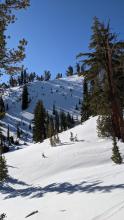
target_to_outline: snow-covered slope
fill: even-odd
[[[110,140],[101,139],[97,137],[96,130],[96,118],[92,118],[85,123],[86,124],[76,126],[76,127],[60,134],[61,144],[56,147],[51,147],[48,140],[46,140],[42,143],[34,144],[30,145],[23,149],[6,154],[9,169],[10,177],[7,183],[0,187],[0,213],[4,212],[7,213],[7,220],[24,220],[27,215],[35,211],[39,211],[37,213],[27,218],[31,220],[52,220],[50,219],[59,220],[124,220],[124,165],[117,165],[113,164],[110,158],[112,145]],[[77,133],[78,142],[70,142],[70,130],[75,136]],[[122,153],[124,153],[122,142],[119,144]],[[42,158],[43,151],[47,158]]]
[[[31,83],[28,84],[28,88],[29,96],[30,103],[28,109],[25,110],[27,111],[22,111],[21,106],[21,99],[22,87],[17,87],[6,90],[6,91],[3,97],[6,105],[8,103],[9,108],[4,119],[2,121],[4,128],[6,134],[6,129],[9,123],[10,127],[10,130],[15,132],[16,130],[17,125],[18,123],[20,127],[25,134],[26,136],[31,137],[31,132],[29,129],[29,125],[33,119],[33,115],[34,109],[38,100],[42,100],[47,111],[48,109],[49,113],[51,113],[53,108],[53,104],[55,104],[56,108],[58,111],[62,110],[66,112],[70,112],[76,119],[79,115],[79,111],[75,110],[76,106],[76,104],[79,108],[80,111],[80,104],[79,104],[82,99],[82,77],[79,77],[75,75],[75,76],[64,78],[58,80],[42,81],[38,81]]]

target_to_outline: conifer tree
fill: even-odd
[[[46,138],[49,138],[49,125],[50,117],[48,112],[46,112],[46,118],[45,122],[46,134]]]
[[[5,107],[4,102],[2,96],[0,96],[0,118],[3,118],[5,114]]]
[[[65,131],[67,128],[67,118],[65,113],[63,112],[65,111],[61,111],[60,114],[60,125],[61,131]]]
[[[122,75],[124,76],[123,60],[124,54],[124,42],[122,41],[118,41],[116,35],[110,31],[110,27],[109,23],[106,25],[98,20],[97,18],[94,18],[94,22],[92,28],[93,33],[91,39],[90,46],[89,46],[92,51],[88,53],[83,53],[78,56],[87,56],[87,59],[85,59],[85,64],[89,66],[89,68],[85,73],[85,74],[89,80],[94,79],[99,76],[104,79],[104,76],[107,80],[108,84],[108,96],[109,104],[112,113],[113,127],[116,137],[121,138],[123,142],[124,140],[124,122],[122,109],[122,105],[120,97],[120,94],[118,93],[119,79]],[[119,77],[116,76],[118,75]],[[122,90],[122,85],[121,88]]]
[[[30,131],[32,127],[31,126],[31,122],[29,125],[29,129]]]
[[[70,141],[74,141],[74,136],[72,132],[70,132]]]
[[[54,103],[53,106],[53,113],[52,111],[53,115],[55,115],[56,111],[56,107]]]
[[[24,85],[22,95],[22,110],[24,110],[28,108],[28,90],[27,85]]]
[[[55,146],[56,145],[55,140],[55,130],[53,117],[51,116],[49,119],[48,131],[49,139],[50,137],[50,142],[51,146]]]
[[[44,107],[42,101],[39,100],[36,105],[34,113],[34,120],[33,135],[33,140],[36,142],[42,142],[46,137],[46,112]]]
[[[84,77],[83,88],[83,99],[81,109],[81,122],[83,122],[89,119],[90,115],[91,115],[90,104],[90,100],[88,90],[88,86],[87,81]]]
[[[56,78],[57,79],[63,78],[62,77],[62,73],[57,73]]]
[[[49,137],[55,136],[55,126],[53,117],[51,116],[49,119],[48,131]]]
[[[58,134],[60,130],[60,120],[58,111],[55,111],[55,120],[54,118],[55,122],[55,130]]]
[[[3,136],[1,126],[0,128],[0,156],[2,154],[3,148]]]
[[[3,214],[0,214],[0,220],[4,220],[6,218],[6,214],[5,213],[1,213]]]
[[[23,82],[25,85],[28,81],[28,75],[26,70],[27,69],[23,70]]]
[[[70,76],[74,75],[73,74],[73,67],[71,66],[69,66],[66,72],[67,77]]]
[[[17,73],[18,70],[19,72],[22,68],[16,65],[15,64],[22,61],[25,57],[25,47],[27,43],[24,39],[20,40],[19,42],[18,49],[8,49],[7,46],[7,40],[6,31],[8,27],[8,25],[15,22],[16,21],[16,17],[14,13],[14,11],[24,9],[28,7],[29,5],[29,0],[19,0],[9,1],[5,0],[7,1],[2,1],[2,3],[0,3],[0,73],[5,72],[11,74]]]
[[[10,132],[9,123],[8,126],[7,131],[7,135],[8,147],[10,144]]]
[[[9,109],[9,106],[7,102],[6,107],[6,111],[10,110]]]
[[[44,80],[46,81],[50,80],[51,76],[51,75],[50,71],[45,70],[44,73]]]
[[[6,161],[4,156],[2,155],[0,155],[0,182],[3,182],[7,179],[8,175],[8,171]]]
[[[19,124],[17,124],[16,135],[17,133],[17,138],[20,138],[21,133],[19,128]]]
[[[71,115],[70,115],[68,111],[67,116],[67,128],[69,129],[73,127],[73,123]]]
[[[25,39],[20,40],[19,42],[18,49],[13,49],[15,48],[9,49],[7,47],[7,40],[6,31],[8,27],[8,25],[15,22],[16,21],[16,17],[14,13],[12,12],[15,10],[19,10],[27,8],[29,5],[29,0],[11,0],[5,0],[7,1],[2,1],[0,4],[0,75],[4,74],[2,73],[13,74],[18,72],[23,68],[19,66],[17,66],[17,63],[22,62],[25,57],[25,47],[27,43]],[[7,178],[8,172],[5,159],[1,154],[0,159],[0,181],[4,181]],[[4,218],[5,217],[4,215],[0,218]],[[2,143],[2,138],[1,141]]]
[[[81,68],[79,63],[77,63],[76,66],[76,72],[79,77],[81,73]]]
[[[55,138],[55,142],[56,144],[60,144],[61,143],[58,133],[56,133]]]
[[[75,110],[78,111],[79,110],[78,105],[76,103]]]
[[[122,163],[122,159],[121,155],[119,151],[119,149],[117,145],[116,137],[114,135],[113,137],[113,146],[112,151],[113,153],[111,158],[113,162],[117,164],[121,164]]]

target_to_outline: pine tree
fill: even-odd
[[[8,147],[10,144],[10,132],[9,123],[8,126],[7,133],[7,137]]]
[[[55,142],[56,144],[60,144],[61,143],[58,133],[56,133],[55,138]]]
[[[52,147],[56,145],[55,143],[54,136],[53,136],[49,138],[50,142],[50,144]]]
[[[2,154],[3,150],[3,136],[1,126],[0,128],[0,156]]]
[[[113,137],[113,146],[112,151],[113,153],[111,158],[113,162],[117,164],[121,164],[122,163],[122,159],[121,155],[119,151],[119,149],[117,145],[116,137],[114,135]]]
[[[49,138],[49,125],[50,117],[48,112],[46,112],[46,118],[45,122],[46,134],[46,138]]]
[[[56,78],[57,79],[63,78],[62,77],[62,73],[57,73]]]
[[[0,119],[4,117],[5,113],[5,107],[4,102],[2,96],[0,96]]]
[[[94,22],[92,28],[93,33],[91,39],[90,45],[89,46],[92,51],[88,53],[83,53],[78,56],[87,56],[87,59],[85,59],[85,64],[89,66],[89,70],[85,71],[85,75],[87,76],[88,80],[95,79],[99,76],[102,79],[106,79],[107,79],[108,85],[108,94],[109,105],[111,109],[112,114],[112,118],[114,127],[113,127],[115,135],[120,139],[121,138],[123,142],[124,140],[124,122],[122,109],[121,96],[122,93],[118,92],[119,84],[119,78],[124,77],[124,68],[123,64],[124,50],[124,42],[120,41],[117,40],[117,36],[110,31],[110,27],[109,23],[106,25],[98,20],[97,18],[94,18]],[[101,84],[104,83],[101,79]],[[122,90],[122,85],[121,88]]]
[[[36,142],[42,142],[46,137],[46,112],[44,107],[42,101],[38,101],[35,108],[34,115],[34,120],[33,135],[33,140]]]
[[[6,107],[6,111],[10,110],[9,109],[9,106],[7,102]]]
[[[0,214],[0,220],[4,220],[6,218],[6,214],[5,213],[1,213],[3,214]]]
[[[61,113],[60,111],[60,125],[61,131],[63,131],[67,130],[67,118],[65,113],[64,112],[63,110]]]
[[[49,137],[55,136],[56,131],[55,130],[55,126],[53,117],[51,116],[49,119],[48,132]]]
[[[68,111],[67,118],[67,128],[69,129],[73,127],[73,123],[71,115],[70,115]]]
[[[17,138],[20,138],[21,132],[19,128],[19,124],[17,124],[16,135],[17,133]]]
[[[28,7],[29,5],[29,0],[19,0],[17,1],[2,1],[2,3],[0,3],[0,64],[1,72],[5,73],[12,74],[16,73],[21,70],[21,67],[20,67],[16,65],[17,63],[22,61],[25,57],[25,47],[27,43],[24,39],[20,40],[17,48],[18,48],[17,50],[13,49],[8,49],[7,46],[7,42],[6,31],[9,25],[10,24],[15,22],[16,21],[16,17],[13,13],[14,10],[20,10]]]
[[[70,76],[74,75],[73,74],[73,67],[71,66],[69,66],[66,72],[67,77]]]
[[[78,105],[76,103],[75,110],[78,111],[79,110]]]
[[[23,71],[21,71],[21,75],[20,80],[21,85],[23,85],[24,81],[24,76]]]
[[[52,112],[54,116],[56,112],[56,107],[54,103],[53,105],[53,111]]]
[[[7,179],[8,175],[8,171],[6,161],[4,156],[2,155],[0,155],[0,182],[3,182]]]
[[[45,69],[44,74],[44,80],[46,81],[50,80],[51,76],[51,75],[50,71],[46,71]]]
[[[87,81],[84,77],[83,88],[83,99],[81,109],[81,122],[83,122],[89,119],[90,115],[91,115],[90,104],[90,100],[88,90],[88,86]]]
[[[70,141],[74,141],[74,137],[72,132],[70,132]]]
[[[24,110],[28,108],[28,90],[27,85],[24,85],[22,95],[22,110]]]
[[[98,137],[112,137],[113,133],[112,119],[111,118],[109,115],[100,115],[99,117],[98,115],[97,122],[97,129]]]
[[[76,66],[76,72],[79,77],[81,73],[81,68],[79,63],[77,63]]]
[[[55,113],[55,120],[54,118],[55,122],[55,130],[58,134],[60,130],[60,121],[59,114],[56,110]]]
[[[29,126],[29,130],[31,130],[32,129],[31,124],[30,122]]]
[[[23,70],[23,82],[25,85],[28,81],[28,75],[26,70],[27,69]]]

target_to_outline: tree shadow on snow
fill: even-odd
[[[95,193],[99,192],[104,193],[109,193],[117,189],[119,189],[124,190],[124,184],[122,184],[102,185],[104,184],[100,181],[96,181],[90,182],[84,181],[78,184],[72,184],[68,182],[58,183],[53,183],[48,185],[44,187],[29,185],[22,181],[16,180],[18,179],[9,178],[7,182],[1,185],[0,186],[0,190],[1,194],[5,195],[4,199],[8,199],[12,198],[19,197],[40,198],[44,196],[48,193],[55,193],[60,194],[64,193],[68,194],[81,193],[85,192],[86,193]]]

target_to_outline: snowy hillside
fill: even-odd
[[[53,104],[55,104],[56,108],[58,111],[62,110],[71,114],[76,118],[79,116],[79,111],[75,109],[76,105],[78,106],[80,111],[80,105],[79,103],[82,99],[82,77],[75,76],[71,76],[73,77],[63,78],[58,80],[42,81],[37,81],[32,83],[28,83],[28,87],[29,97],[30,103],[28,109],[25,110],[27,111],[22,111],[21,106],[21,101],[22,87],[16,87],[9,89],[7,89],[3,96],[6,105],[8,103],[9,108],[6,114],[6,115],[2,121],[4,128],[6,134],[6,129],[9,123],[10,129],[10,130],[15,133],[16,129],[18,123],[20,127],[23,132],[24,132],[26,137],[30,139],[31,135],[31,131],[29,131],[29,125],[33,119],[33,115],[34,109],[38,100],[42,100],[47,111],[48,109],[49,113],[51,113],[53,108]]]
[[[110,140],[101,139],[97,137],[96,130],[96,118],[92,118],[83,125],[79,125],[72,129],[60,134],[61,144],[56,147],[50,147],[49,140],[45,140],[42,144],[32,144],[23,149],[5,154],[8,164],[10,177],[7,183],[0,187],[0,213],[5,212],[7,215],[7,220],[24,220],[26,216],[33,212],[37,212],[35,214],[28,217],[27,219],[34,220],[52,220],[50,219],[59,220],[124,220],[124,165],[117,165],[113,164],[110,158],[112,145]],[[77,133],[78,142],[70,142],[70,132],[71,130],[75,136]],[[120,149],[124,154],[123,145],[120,143]],[[45,153],[46,158],[42,158],[42,153]]]

